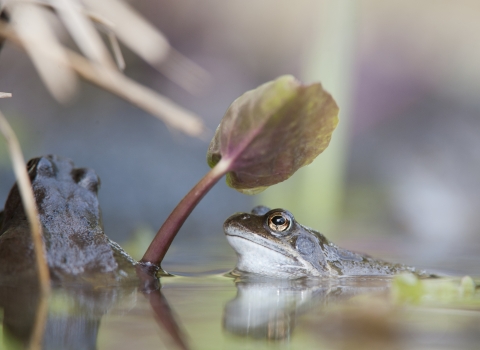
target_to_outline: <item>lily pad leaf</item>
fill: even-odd
[[[290,75],[285,75],[245,93],[234,101],[227,110],[210,144],[207,154],[208,165],[212,168],[221,162],[228,171],[226,180],[228,185],[243,193],[254,194],[289,178],[301,167],[309,164],[328,146],[333,132],[338,123],[338,107],[330,94],[323,89],[320,83],[304,85]]]

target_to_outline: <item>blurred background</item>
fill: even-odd
[[[324,233],[339,245],[374,255],[457,273],[478,273],[480,230],[480,91],[480,2],[472,0],[407,0],[320,1],[316,0],[286,1],[262,0],[248,6],[243,1],[139,0],[131,4],[167,37],[173,47],[209,72],[212,82],[198,94],[192,95],[157,72],[125,47],[126,75],[148,86],[202,117],[212,136],[225,111],[233,100],[244,92],[283,74],[292,74],[306,82],[320,81],[333,95],[341,109],[339,128],[334,132],[331,146],[310,166],[300,171],[285,183],[271,188],[261,195],[249,197],[228,188],[222,180],[200,203],[179,233],[166,257],[164,267],[173,272],[195,272],[234,266],[235,257],[223,235],[222,224],[227,217],[237,211],[248,211],[257,203],[290,209],[299,221]],[[192,138],[167,128],[162,122],[111,94],[84,82],[73,102],[61,106],[50,96],[26,53],[7,42],[0,54],[0,91],[13,93],[13,98],[0,100],[0,107],[18,134],[26,158],[52,153],[70,157],[78,166],[94,168],[102,180],[100,196],[106,233],[140,258],[150,239],[177,203],[208,170],[205,157],[209,139]],[[0,142],[0,202],[4,202],[14,179],[5,144]]]

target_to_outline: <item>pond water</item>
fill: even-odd
[[[440,288],[434,288],[413,299],[398,297],[391,289],[393,279],[377,277],[347,277],[343,278],[288,281],[228,276],[228,270],[160,278],[161,288],[132,286],[121,288],[84,289],[78,286],[54,290],[49,299],[43,303],[30,288],[1,288],[2,315],[1,349],[20,349],[40,341],[45,349],[276,349],[476,349],[480,343],[480,296],[478,290],[462,297],[459,278],[430,280]]]

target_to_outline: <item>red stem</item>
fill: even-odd
[[[170,246],[174,238],[187,218],[199,202],[212,187],[217,183],[219,179],[229,171],[230,162],[222,159],[219,163],[206,174],[190,191],[179,203],[166,220],[155,236],[140,262],[145,263],[150,263],[159,266]]]

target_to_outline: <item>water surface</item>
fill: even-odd
[[[452,349],[477,349],[480,339],[480,298],[478,291],[467,299],[451,298],[446,302],[434,295],[425,295],[421,301],[400,301],[390,292],[391,278],[366,277],[287,281],[258,278],[236,278],[225,276],[226,270],[213,273],[195,273],[188,276],[163,277],[160,289],[136,287],[88,289],[76,287],[55,289],[44,308],[38,298],[30,290],[2,287],[2,300],[11,299],[8,305],[3,305],[2,349],[17,349],[28,345],[36,328],[44,329],[39,338],[46,349],[232,349]],[[457,278],[452,283],[460,283]]]

